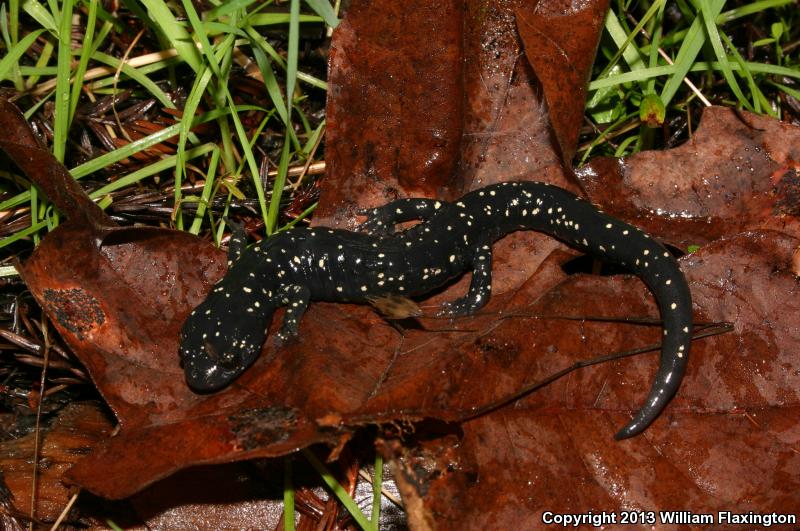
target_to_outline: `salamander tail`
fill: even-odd
[[[686,369],[692,336],[692,307],[690,291],[676,261],[670,256],[667,260],[662,261],[659,275],[645,274],[641,275],[655,295],[659,305],[663,324],[663,337],[659,368],[645,403],[628,423],[615,435],[615,439],[620,440],[635,436],[640,433],[651,424],[673,397],[677,391]]]

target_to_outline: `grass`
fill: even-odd
[[[585,126],[576,163],[583,163],[593,156],[626,156],[645,149],[671,147],[688,136],[691,124],[701,107],[710,104],[730,106],[784,119],[797,118],[796,94],[800,75],[798,44],[800,37],[800,13],[794,0],[762,0],[750,3],[726,3],[722,0],[662,1],[651,3],[615,2],[605,21],[605,32],[595,64],[595,73],[589,85]],[[644,120],[654,106],[663,110],[662,118],[655,123]]]
[[[43,125],[50,148],[109,213],[122,221],[155,223],[210,236],[218,245],[224,237],[224,217],[248,218],[250,229],[268,236],[309,218],[315,208],[314,179],[323,157],[325,83],[323,60],[312,52],[337,24],[337,5],[325,0],[299,1],[209,0],[201,13],[192,1],[122,0],[120,12],[110,13],[99,0],[10,0],[0,4],[0,90],[14,95],[27,117]],[[633,2],[618,0],[608,14],[590,86],[577,164],[599,155],[626,156],[644,149],[667,148],[688,137],[699,110],[709,103],[726,105],[795,121],[800,110],[800,12],[793,0],[763,0],[725,4],[724,0],[689,0]],[[0,277],[15,277],[11,259],[28,251],[45,232],[58,226],[59,216],[22,176],[0,171]],[[141,196],[143,190],[155,192],[170,208],[168,213],[144,207],[143,215],[127,214],[116,206]],[[345,494],[339,498],[361,527],[376,529],[381,499],[376,493],[370,522]],[[294,526],[292,472],[287,464],[284,494],[287,530]],[[304,454],[338,497],[342,489],[311,453]],[[376,492],[380,492],[382,463],[376,462]],[[138,112],[136,104],[153,101],[148,110]]]
[[[141,31],[168,48],[147,54],[136,55],[134,40],[122,59],[100,51],[120,27],[96,0],[42,4],[35,0],[1,6],[4,43],[8,52],[0,62],[0,78],[12,82],[21,95],[26,92],[37,98],[26,110],[40,109],[45,102],[53,102],[52,147],[57,159],[69,163],[65,151],[70,144],[67,133],[75,130],[77,104],[131,89],[138,98],[154,98],[166,108],[176,108],[170,96],[161,88],[161,78],[175,79],[175,70],[190,68],[195,79],[183,106],[183,115],[191,117],[70,168],[76,179],[87,175],[104,176],[109,165],[143,153],[177,133],[179,138],[172,167],[162,159],[123,176],[115,175],[114,183],[95,190],[94,196],[130,186],[174,168],[172,192],[175,209],[168,224],[184,229],[186,204],[194,206],[189,229],[198,234],[203,226],[216,228],[218,218],[207,208],[213,191],[229,191],[225,213],[231,202],[245,197],[240,181],[249,179],[244,192],[255,192],[257,211],[268,235],[280,229],[282,199],[290,167],[306,162],[324,130],[324,120],[315,124],[305,116],[301,103],[309,97],[302,87],[309,86],[311,91],[327,88],[323,80],[298,68],[300,24],[321,25],[323,20],[335,26],[335,13],[330,3],[311,2],[312,13],[300,14],[300,0],[289,2],[289,12],[265,12],[272,4],[251,1],[218,2],[215,9],[197,14],[191,1],[182,2],[183,12],[188,22],[183,22],[160,0],[144,1],[142,10],[133,2],[125,3],[145,26]],[[237,102],[228,88],[236,55],[243,56],[248,51],[269,97],[268,105],[249,105]],[[35,188],[13,194],[16,184],[2,181],[0,211],[23,208],[30,218],[28,235],[39,236],[40,215],[52,217],[48,226],[57,227],[58,219],[42,205]],[[265,191],[254,146],[264,131],[283,136],[272,191]],[[285,26],[287,54],[285,59],[262,34],[264,27]],[[216,123],[220,134],[213,145],[203,145],[192,130],[211,119]],[[42,62],[30,65],[31,47],[43,38],[56,51],[43,54],[56,62],[54,67]],[[83,43],[72,43],[71,12],[79,13],[86,31]],[[203,194],[184,197],[185,178],[204,181]],[[22,14],[42,26],[18,39],[19,18]],[[261,113],[261,125],[251,132],[242,124],[241,114]],[[0,249],[18,242],[19,232],[0,238]],[[210,154],[199,167],[190,168],[191,157]],[[119,131],[109,133],[117,138],[126,134],[120,123]],[[109,66],[88,69],[91,63]],[[187,175],[200,168],[200,175]]]

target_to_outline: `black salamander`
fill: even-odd
[[[692,307],[689,289],[676,261],[664,247],[639,229],[603,213],[588,202],[560,188],[537,182],[504,182],[473,191],[453,203],[430,199],[401,199],[366,212],[367,218],[360,232],[319,228],[298,228],[282,232],[245,250],[244,232],[238,231],[230,241],[228,274],[217,283],[205,301],[195,309],[182,327],[180,351],[188,384],[197,392],[220,390],[247,369],[260,354],[274,310],[286,306],[284,321],[276,337],[278,345],[297,334],[298,322],[311,300],[343,301],[359,303],[386,296],[421,296],[471,269],[472,278],[467,295],[445,305],[441,314],[455,316],[471,314],[486,304],[491,294],[492,243],[505,235],[518,230],[543,231],[584,252],[629,268],[647,284],[657,299],[663,323],[663,338],[659,369],[645,404],[616,436],[618,440],[639,434],[653,421],[677,391],[686,367],[692,331]],[[395,224],[420,219],[420,223],[407,230],[395,233]]]

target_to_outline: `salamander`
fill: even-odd
[[[472,274],[467,294],[443,306],[441,315],[459,316],[473,313],[485,305],[491,296],[492,243],[518,229],[542,231],[584,252],[628,268],[646,283],[656,298],[662,318],[663,336],[659,367],[645,404],[615,436],[618,440],[639,434],[655,419],[677,391],[686,368],[692,333],[692,306],[689,288],[676,260],[663,246],[639,229],[602,212],[587,201],[559,187],[538,182],[503,182],[472,191],[454,202],[420,198],[399,199],[365,212],[366,220],[357,232],[324,228],[293,228],[247,248],[243,231],[235,231],[228,248],[228,273],[215,285],[203,303],[193,310],[182,327],[179,352],[189,387],[201,393],[221,389],[245,371],[260,354],[273,313],[280,307],[286,307],[283,323],[275,338],[278,345],[297,335],[299,321],[311,300],[363,303],[385,296],[419,297],[470,270]],[[397,224],[416,220],[420,222],[404,231],[396,231]]]

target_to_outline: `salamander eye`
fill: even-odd
[[[235,356],[229,353],[220,353],[215,345],[208,341],[204,341],[204,349],[209,358],[215,361],[215,363],[225,369],[233,369],[237,368],[238,364]]]

